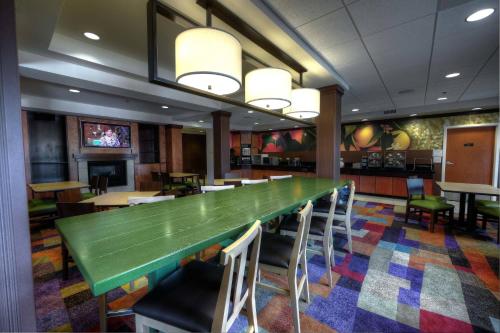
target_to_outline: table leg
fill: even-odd
[[[459,226],[463,226],[464,224],[465,207],[466,199],[466,193],[460,193],[459,212],[459,218],[458,222]]]
[[[104,293],[98,297],[99,311],[99,316],[100,332],[107,332],[107,309],[106,298],[106,294]]]
[[[474,215],[475,205],[475,193],[469,193],[468,196],[467,218],[467,227],[469,230],[473,230],[476,228],[475,213]]]
[[[180,265],[180,262],[173,262],[149,274],[148,275],[148,289],[151,290],[165,277],[169,275],[175,271]]]

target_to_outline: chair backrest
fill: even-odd
[[[420,196],[421,199],[425,199],[424,186],[424,180],[421,178],[408,178],[406,182],[407,186],[408,200],[413,198],[411,197],[416,196]]]
[[[65,202],[56,202],[58,213],[59,218],[63,218],[93,213],[95,212],[95,204],[93,203]]]
[[[289,278],[292,278],[297,276],[298,265],[303,255],[306,256],[307,241],[309,233],[310,226],[313,208],[311,201],[309,200],[306,205],[298,214],[299,224],[296,235],[292,252],[289,266],[290,268],[288,272]]]
[[[255,180],[241,180],[242,185],[248,185],[264,183],[268,183],[268,179],[257,179]]]
[[[260,248],[262,233],[261,222],[257,220],[240,238],[221,251],[221,264],[225,266],[223,277],[219,293],[213,322],[211,332],[228,332],[244,306],[247,298],[255,298],[255,288]],[[247,253],[250,247],[252,252],[248,264],[247,285],[247,289],[242,295],[243,287],[243,281],[245,274],[245,267],[247,264]],[[252,311],[247,308],[247,312]],[[233,290],[233,296],[230,295]],[[230,314],[231,306],[232,304],[232,310]]]
[[[142,204],[146,204],[151,203],[164,201],[171,200],[175,199],[175,195],[167,195],[165,196],[145,197],[128,197],[128,202],[129,206],[133,206]]]
[[[225,180],[224,183],[224,185],[235,185],[233,186],[238,187],[242,186],[242,181],[238,180],[239,181],[233,180]]]
[[[338,193],[337,189],[334,189],[334,190],[330,197],[330,202],[331,202],[327,219],[325,227],[324,236],[324,244],[330,244],[330,239],[333,237],[332,232],[332,228],[335,212],[338,195]]]
[[[269,177],[271,181],[275,180],[286,179],[291,178],[294,176],[292,175],[277,175],[275,176],[271,176]]]
[[[219,191],[224,190],[230,189],[234,189],[236,187],[233,185],[225,185],[221,186],[201,186],[201,189],[202,193]]]
[[[108,183],[108,177],[106,176],[99,176],[98,187],[98,193],[99,195],[105,193],[107,193]]]
[[[92,176],[89,185],[89,191],[92,193],[98,194],[99,176],[94,176],[96,175]]]

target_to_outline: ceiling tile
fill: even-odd
[[[398,25],[407,22],[414,20],[421,17],[435,13],[437,8],[437,4],[436,0],[360,0],[347,6],[362,36],[366,36]]]
[[[465,92],[460,100],[470,100],[482,98],[486,98],[494,96],[498,96],[499,88],[499,73],[498,54],[498,50],[494,56],[490,59],[485,67],[484,67]]]
[[[267,0],[266,2],[268,3],[294,27],[298,27],[312,21],[329,13],[343,7],[341,0],[315,0],[312,5],[310,1],[296,0]]]

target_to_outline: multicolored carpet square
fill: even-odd
[[[301,332],[479,332],[485,331],[500,332],[499,248],[495,241],[496,226],[474,235],[455,230],[451,233],[442,225],[437,225],[435,234],[427,231],[428,220],[404,222],[404,217],[395,206],[357,201],[353,209],[353,254],[348,253],[346,236],[340,232],[335,233],[335,249],[334,286],[331,290],[327,284],[323,257],[315,255],[309,258],[308,265],[311,296],[311,304],[301,303]],[[98,331],[98,305],[75,265],[70,267],[70,279],[63,282],[61,272],[60,239],[55,229],[49,228],[32,233],[33,270],[35,286],[37,325],[38,331]],[[261,332],[293,332],[293,326],[288,297],[257,289],[258,319]],[[147,279],[136,280],[133,291],[128,284],[107,294],[111,310],[129,307],[146,292]],[[114,331],[134,331],[134,316],[109,319],[108,329]],[[232,327],[231,332],[243,332],[246,328],[246,318],[242,315]],[[263,273],[263,279],[275,284],[286,285],[285,278]],[[219,248],[212,248],[206,256],[213,255]]]

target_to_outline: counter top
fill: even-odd
[[[407,169],[380,168],[358,169],[352,168],[341,168],[340,172],[341,174],[358,175],[370,176],[393,177],[397,177],[406,178],[410,176],[418,176],[425,179],[433,179],[434,175],[434,171],[427,169],[416,169],[418,170]]]
[[[300,166],[275,165],[259,165],[255,164],[249,165],[237,165],[231,164],[231,169],[235,170],[248,168],[246,169],[263,170],[271,170],[282,171],[305,172],[315,172],[315,164],[313,163],[307,163],[309,164],[304,164]]]

